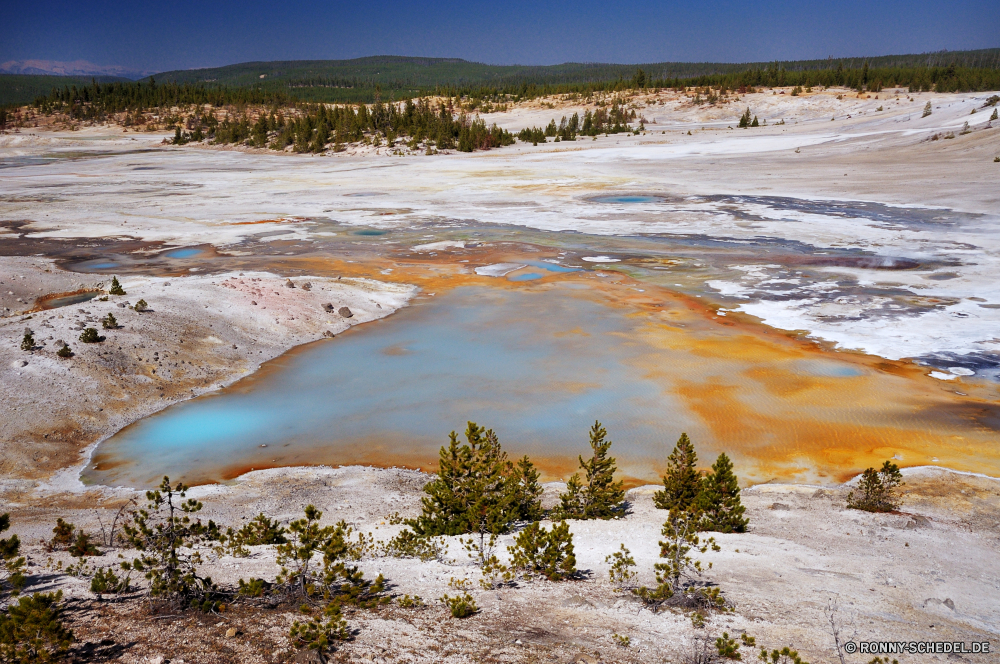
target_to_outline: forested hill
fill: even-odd
[[[2,74],[0,78],[0,107],[9,105],[29,103],[38,97],[49,94],[53,88],[67,86],[80,86],[91,84],[95,77],[83,76],[22,75],[18,74]],[[95,78],[100,84],[115,81],[126,82],[130,79],[110,76],[100,76]]]
[[[384,97],[406,98],[438,91],[466,91],[485,88],[512,90],[525,87],[577,86],[582,84],[632,81],[640,68],[648,82],[693,79],[753,71],[774,71],[799,72],[825,70],[861,70],[866,63],[870,69],[927,69],[953,67],[1000,70],[1000,48],[969,51],[950,51],[922,54],[755,63],[694,63],[672,62],[634,64],[569,63],[549,66],[489,65],[457,59],[381,56],[342,60],[252,62],[207,69],[171,71],[155,74],[155,81],[216,84],[237,87],[254,86],[286,92],[304,100],[323,101],[372,101],[376,85]]]

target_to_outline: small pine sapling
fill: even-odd
[[[766,664],[808,664],[808,662],[804,661],[795,650],[793,650],[788,647],[785,647],[780,650],[774,649],[770,653],[763,647],[757,657]]]
[[[734,473],[732,463],[726,454],[722,453],[712,467],[712,471],[704,477],[701,483],[701,490],[695,502],[695,509],[701,516],[700,530],[728,533],[744,533],[749,521],[743,516],[745,509],[741,503],[738,479]]]
[[[26,331],[24,335],[20,346],[21,350],[29,352],[34,350],[36,344],[35,340],[31,331]]]
[[[923,110],[922,117],[927,117],[931,115],[932,113],[932,106],[930,101],[927,101],[927,102]]]
[[[127,294],[126,292],[122,287],[116,276],[113,276],[110,288],[109,289],[108,294],[118,296]]]
[[[314,650],[321,657],[320,661],[325,661],[325,656],[329,653],[334,641],[345,641],[350,639],[351,635],[346,621],[341,614],[340,606],[331,602],[324,610],[322,616],[313,618],[305,622],[294,622],[289,633],[289,637],[293,645],[300,650]]]
[[[515,570],[529,576],[535,575],[547,578],[551,581],[558,581],[572,578],[576,575],[574,547],[568,524],[564,521],[552,526],[551,530],[547,531],[536,521],[524,529],[516,536],[514,545],[508,548],[511,558],[511,567]]]
[[[439,599],[450,609],[451,615],[455,618],[462,619],[470,617],[479,611],[478,607],[473,597],[467,591],[461,595],[453,597],[446,594]]]
[[[103,329],[117,329],[118,323],[115,317],[112,313],[108,313],[105,317],[101,319]]]
[[[185,500],[187,487],[181,483],[171,486],[169,478],[165,476],[156,490],[146,492],[147,505],[134,514],[132,523],[123,526],[129,543],[141,553],[133,562],[133,570],[144,573],[149,582],[149,596],[169,602],[180,603],[188,601],[193,605],[203,606],[215,592],[215,587],[210,578],[199,576],[197,567],[203,561],[195,547],[219,539],[218,527],[211,521],[206,525],[199,520],[192,520],[191,516],[202,509],[202,504],[194,499]]]
[[[82,333],[79,338],[84,343],[96,343],[104,341],[106,337],[100,336],[95,328],[87,327]]]
[[[624,544],[620,544],[620,550],[606,556],[605,562],[610,564],[609,575],[609,579],[613,587],[620,592],[632,590],[635,586],[635,582],[637,575],[633,569],[636,565],[634,558]]]
[[[26,558],[19,555],[20,549],[20,542],[17,535],[12,535],[8,538],[0,539],[0,599],[2,599],[5,589],[9,587],[13,594],[18,594],[27,582],[27,577],[23,574],[26,564]],[[0,534],[8,530],[10,526],[10,517],[7,513],[0,515]]]
[[[656,492],[653,499],[656,508],[668,510],[690,511],[694,509],[695,503],[701,490],[701,476],[696,469],[697,455],[690,439],[686,433],[682,433],[668,459],[667,469],[663,479],[664,489]]]
[[[614,474],[617,469],[615,458],[608,455],[612,442],[607,439],[607,430],[596,420],[589,432],[592,453],[590,458],[586,460],[581,456],[577,457],[584,474],[582,482],[578,474],[574,474],[567,483],[566,492],[560,495],[559,517],[563,519],[610,519],[624,514],[626,508],[623,481],[614,481]]]
[[[672,509],[661,531],[664,538],[660,543],[660,557],[667,561],[655,564],[657,588],[639,587],[634,593],[652,605],[660,605],[678,596],[674,602],[693,604],[710,608],[724,608],[725,602],[717,588],[708,589],[696,588],[691,581],[702,576],[706,569],[711,569],[712,562],[704,568],[701,561],[693,557],[693,553],[705,553],[710,549],[714,551],[721,550],[712,537],[703,542],[698,534],[699,515]]]
[[[148,310],[149,304],[143,299],[139,299],[135,304],[133,308],[136,312],[144,312]]]
[[[62,590],[56,593],[36,594],[29,597],[21,597],[16,604],[11,604],[0,616],[0,661],[21,664],[62,661],[68,654],[70,645],[74,638],[73,633],[63,625],[61,608]]]
[[[866,469],[861,477],[856,491],[852,490],[847,496],[847,504],[849,508],[873,512],[889,512],[898,508],[902,501],[899,492],[899,488],[904,485],[901,473],[897,465],[887,460],[878,472],[873,468]]]
[[[68,345],[64,343],[62,347],[57,352],[57,356],[61,358],[69,358],[73,356],[73,352]]]

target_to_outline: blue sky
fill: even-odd
[[[238,2],[101,2],[59,0],[24,3],[6,2],[0,29],[0,59],[88,60],[97,64],[152,70],[214,66],[254,60],[303,59],[336,59],[385,54],[454,57],[496,64],[549,64],[572,61],[637,63],[659,61],[758,61],[954,50],[1000,46],[1000,3],[995,0],[850,0],[811,2],[705,0],[700,2],[578,0],[574,3],[545,1],[484,2],[480,0],[337,2],[242,0]]]

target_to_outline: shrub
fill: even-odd
[[[443,552],[442,548],[435,538],[423,537],[415,534],[412,530],[407,529],[402,531],[388,542],[384,549],[385,555],[400,558],[415,558],[425,562],[432,560],[439,559]]]
[[[97,570],[91,580],[90,591],[98,595],[109,594],[119,594],[127,592],[131,589],[130,585],[131,569],[128,563],[122,562],[122,569],[126,572],[124,577],[120,577],[114,572],[113,568],[101,568]]]
[[[95,328],[87,327],[79,337],[83,343],[97,343],[105,340],[105,337],[100,336]]]
[[[927,102],[923,110],[922,117],[926,117],[931,115],[932,113],[932,106],[930,101],[927,101]]]
[[[296,621],[290,629],[289,637],[295,647],[301,650],[313,650],[322,655],[326,655],[329,651],[333,641],[345,641],[351,639],[346,620],[342,617],[340,607],[334,604],[329,604],[324,610],[324,616],[311,619],[303,623]]]
[[[560,495],[561,504],[558,510],[560,518],[587,519],[607,519],[623,514],[625,510],[623,483],[614,481],[614,474],[617,469],[614,457],[607,456],[613,442],[606,440],[607,432],[598,420],[589,431],[592,453],[591,458],[585,461],[582,455],[578,457],[580,466],[586,476],[582,484],[578,473],[574,474],[568,482],[566,492]]]
[[[122,287],[116,276],[113,276],[111,285],[109,290],[109,294],[118,296],[121,295],[125,295],[126,293]]]
[[[406,522],[416,534],[422,536],[453,535],[476,533],[483,539],[488,535],[508,532],[514,522],[524,514],[533,514],[540,510],[540,488],[537,484],[537,473],[526,456],[516,466],[508,461],[493,430],[487,430],[469,421],[465,435],[467,443],[460,445],[454,430],[449,437],[449,445],[440,449],[438,477],[424,487],[423,509],[420,517]]]
[[[758,656],[765,664],[768,662],[772,664],[809,664],[802,659],[797,652],[786,647],[781,650],[772,650],[769,654],[766,649],[762,648]]]
[[[612,585],[616,590],[621,591],[630,590],[634,585],[637,575],[633,570],[636,565],[635,561],[630,552],[623,544],[620,544],[620,550],[605,557],[605,562],[610,564],[609,575],[609,579]]]
[[[401,608],[417,608],[422,607],[425,605],[423,601],[420,597],[415,595],[411,597],[410,595],[406,594],[396,600]]]
[[[19,556],[20,548],[20,541],[16,534],[0,540],[0,599],[2,599],[4,590],[7,586],[16,594],[26,585],[27,579],[23,573],[27,558]],[[0,514],[0,534],[8,530],[10,526],[9,514]]]
[[[657,508],[666,510],[691,511],[701,491],[701,476],[695,468],[697,461],[697,455],[690,439],[686,433],[682,433],[668,459],[667,469],[663,479],[664,489],[654,494],[654,503]]]
[[[702,576],[705,569],[711,569],[712,563],[703,569],[701,561],[694,558],[691,552],[704,553],[710,548],[714,551],[720,550],[713,537],[702,542],[697,533],[698,516],[689,512],[671,510],[661,532],[665,539],[659,542],[661,548],[659,556],[667,561],[655,564],[657,587],[652,589],[643,586],[635,590],[635,594],[651,604],[659,605],[678,597],[674,602],[684,602],[698,606],[708,605],[710,609],[725,605],[717,589],[706,590],[694,587],[691,581]]]
[[[61,358],[68,358],[73,356],[73,352],[68,345],[64,343],[62,347],[57,351],[57,355]]]
[[[112,313],[108,313],[101,321],[103,329],[117,329],[118,323],[116,319]]]
[[[91,541],[91,535],[79,530],[77,536],[72,545],[68,547],[68,551],[72,556],[77,557],[96,556],[101,554],[96,547]]]
[[[529,575],[538,575],[553,581],[558,581],[570,578],[576,575],[574,548],[568,524],[564,521],[553,526],[548,532],[536,522],[523,529],[516,537],[514,545],[508,549],[511,555],[511,567]]]
[[[741,503],[738,480],[733,471],[733,466],[727,455],[722,453],[712,467],[712,471],[702,479],[700,492],[695,502],[694,508],[701,516],[700,529],[728,533],[744,533],[749,520],[743,517],[745,510]]]
[[[148,303],[143,299],[139,299],[133,307],[136,312],[143,312],[148,310]]]
[[[260,513],[238,531],[228,528],[226,534],[220,538],[231,555],[245,557],[249,555],[248,546],[286,544],[287,540],[285,536],[287,531],[279,523]]]
[[[309,504],[305,509],[305,517],[289,523],[287,543],[277,546],[277,563],[282,566],[277,578],[277,591],[303,599],[310,603],[322,600],[331,606],[350,604],[365,608],[370,608],[389,601],[388,597],[382,597],[385,583],[381,574],[373,581],[364,579],[363,573],[357,567],[347,566],[344,560],[356,558],[352,544],[348,540],[351,530],[343,520],[334,526],[319,526],[322,512]],[[313,559],[318,555],[322,555],[322,564],[317,564]]]
[[[998,118],[998,109],[994,109],[989,119],[990,121],[999,119]]]
[[[887,460],[878,472],[873,468],[866,469],[862,475],[856,491],[852,490],[847,496],[847,507],[872,512],[888,512],[897,509],[901,503],[901,498],[898,493],[899,488],[904,484],[901,473],[897,465]]]
[[[61,518],[57,518],[57,522],[53,530],[53,536],[47,543],[46,548],[52,550],[62,550],[66,549],[72,544],[74,537],[75,525],[65,521]]]
[[[238,583],[238,595],[243,597],[256,598],[262,597],[269,589],[271,585],[262,579],[252,577],[249,581],[245,581],[241,578]]]
[[[60,603],[62,596],[62,591],[56,593],[40,594],[20,598],[17,604],[11,604],[5,613],[0,614],[0,661],[21,664],[37,663],[58,661],[68,654],[70,643],[74,640],[73,633],[63,626]]]
[[[478,612],[478,607],[475,602],[473,597],[467,591],[463,595],[452,597],[446,594],[439,599],[450,609],[451,614],[454,618],[463,619],[471,616]]]
[[[172,487],[166,475],[157,489],[146,493],[147,505],[134,514],[132,524],[125,524],[124,529],[129,543],[141,553],[132,563],[133,570],[143,572],[150,582],[149,591],[150,596],[173,602],[188,601],[201,604],[215,591],[210,578],[197,575],[197,567],[202,561],[200,553],[193,549],[202,544],[219,538],[218,527],[211,520],[206,526],[199,520],[192,520],[191,516],[202,509],[202,504],[194,499],[184,500],[188,488],[180,482]]]
[[[34,350],[35,346],[35,341],[33,335],[31,331],[26,331],[23,337],[20,347],[22,351],[30,351]]]

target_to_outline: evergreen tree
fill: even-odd
[[[753,119],[752,124],[751,122],[750,127],[759,127],[759,124],[757,116],[754,116]]]
[[[748,107],[745,112],[741,117],[738,126],[740,128],[746,128],[750,126],[751,120],[750,110]]]
[[[654,493],[654,503],[657,508],[671,510],[692,511],[696,500],[701,490],[701,477],[695,468],[697,461],[697,456],[692,443],[686,433],[682,433],[668,459],[668,468],[663,478],[664,490]]]
[[[33,334],[30,330],[25,332],[24,336],[21,343],[21,351],[32,351],[35,346],[35,342]]]
[[[113,276],[112,282],[110,288],[108,292],[112,295],[125,295],[126,293],[122,287],[116,276]]]
[[[543,490],[538,481],[540,475],[526,454],[514,466],[510,478],[510,490],[512,494],[512,509],[516,510],[516,520],[531,522],[540,520],[543,515],[540,499]]]
[[[869,468],[865,470],[858,485],[857,491],[851,491],[847,497],[847,507],[873,512],[889,512],[898,508],[902,501],[898,492],[900,487],[904,484],[901,473],[897,465],[887,460],[879,471]]]
[[[606,439],[607,432],[598,420],[590,430],[591,458],[585,461],[583,457],[579,457],[580,468],[585,472],[582,483],[578,474],[574,474],[567,484],[567,491],[560,496],[561,502],[559,512],[562,518],[587,519],[607,519],[623,514],[625,509],[623,483],[614,481],[614,474],[617,469],[614,457],[607,456],[612,443]]]
[[[706,531],[715,531],[727,533],[745,533],[748,520],[743,517],[745,510],[740,501],[740,491],[737,478],[733,471],[733,465],[726,454],[722,452],[712,467],[712,471],[701,481],[701,491],[695,502],[695,509],[701,516],[700,529]]]
[[[57,355],[61,358],[68,358],[73,356],[73,352],[68,345],[64,343],[63,347],[57,351]]]
[[[449,437],[449,445],[440,449],[438,478],[424,486],[423,514],[408,523],[416,533],[423,536],[456,535],[469,533],[498,534],[506,532],[517,517],[514,501],[514,493],[510,489],[510,465],[494,432],[481,427],[470,421],[465,434],[467,444],[459,444],[457,435],[453,430]]]

